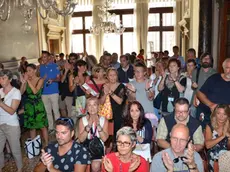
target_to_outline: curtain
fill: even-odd
[[[144,49],[146,53],[147,51],[147,44],[148,26],[148,16],[149,12],[148,4],[148,0],[136,0],[136,9],[134,11],[136,19],[136,25],[135,29],[137,49],[139,51],[140,49]]]
[[[93,52],[96,52],[95,57],[99,60],[101,56],[102,54],[103,56],[103,40],[104,34],[102,33],[98,34],[100,35],[96,35],[92,36],[94,37],[94,45],[95,51]],[[92,14],[93,20],[93,24],[99,24],[100,22],[100,20],[98,16],[99,9],[98,11],[97,5],[101,5],[103,4],[104,0],[94,0],[93,3],[93,9]]]
[[[65,44],[66,54],[68,54],[68,56],[71,52],[71,35],[72,37],[71,30],[72,30],[71,27],[71,20],[72,16],[68,15],[69,16],[65,16],[64,20],[64,24],[66,28],[65,33]]]

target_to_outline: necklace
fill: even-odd
[[[120,172],[124,171],[122,169],[122,163],[120,155],[118,155],[119,161],[119,172]],[[132,153],[129,158],[130,160],[131,163],[132,161]],[[128,162],[129,162],[129,161],[128,160]]]

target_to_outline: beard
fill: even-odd
[[[212,67],[211,66],[211,64],[206,62],[202,63],[201,62],[201,67],[206,68]]]

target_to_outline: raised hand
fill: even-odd
[[[105,95],[108,95],[110,92],[110,88],[108,84],[106,84],[102,87],[105,88],[103,90]]]
[[[195,151],[194,147],[192,143],[192,141],[190,141],[188,145],[188,150],[187,148],[186,156],[184,156],[188,159],[184,159],[184,162],[189,166],[193,166],[194,167],[196,165],[194,159],[194,151]]]
[[[140,165],[140,158],[141,157],[137,156],[133,158],[130,165],[128,172],[134,172]]]
[[[80,79],[77,75],[74,79],[74,83],[76,84],[79,84],[80,80]]]
[[[113,172],[113,166],[110,160],[105,156],[103,159],[103,163],[106,171],[109,172]]]
[[[128,83],[127,82],[126,86],[130,91],[135,92],[136,92],[136,90],[134,86],[132,84]]]
[[[52,155],[44,151],[44,149],[41,150],[42,153],[41,160],[46,167],[47,165],[47,169],[49,165],[49,168],[51,163],[52,165],[53,157],[51,156]]]
[[[174,165],[172,160],[169,156],[167,152],[163,152],[162,155],[162,159],[164,164],[167,169],[168,172],[173,172]]]

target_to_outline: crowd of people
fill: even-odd
[[[143,48],[138,55],[134,52],[130,54],[121,55],[118,63],[118,53],[111,54],[105,51],[98,62],[94,56],[90,55],[80,58],[78,53],[70,53],[66,59],[63,53],[59,54],[58,59],[47,51],[43,51],[38,61],[40,65],[30,64],[26,61],[26,57],[22,57],[19,69],[19,76],[15,75],[1,64],[0,79],[0,170],[4,167],[4,155],[11,153],[16,163],[18,172],[21,172],[23,167],[21,145],[20,140],[22,128],[29,130],[29,138],[34,139],[40,133],[42,138],[41,161],[36,165],[34,172],[48,171],[52,172],[65,171],[72,171],[83,172],[87,170],[94,172],[148,172],[177,172],[181,171],[202,172],[207,167],[209,172],[215,172],[215,164],[223,153],[227,151],[230,145],[230,98],[230,59],[226,59],[223,63],[223,73],[217,73],[213,66],[213,56],[209,53],[204,53],[198,58],[194,49],[187,49],[187,59],[179,55],[179,47],[173,46],[173,57],[168,57],[168,51],[153,54],[151,72],[147,68]],[[55,142],[50,142],[50,135],[55,134],[56,138]],[[208,160],[204,164],[204,152]],[[157,151],[151,151],[157,146]]]

